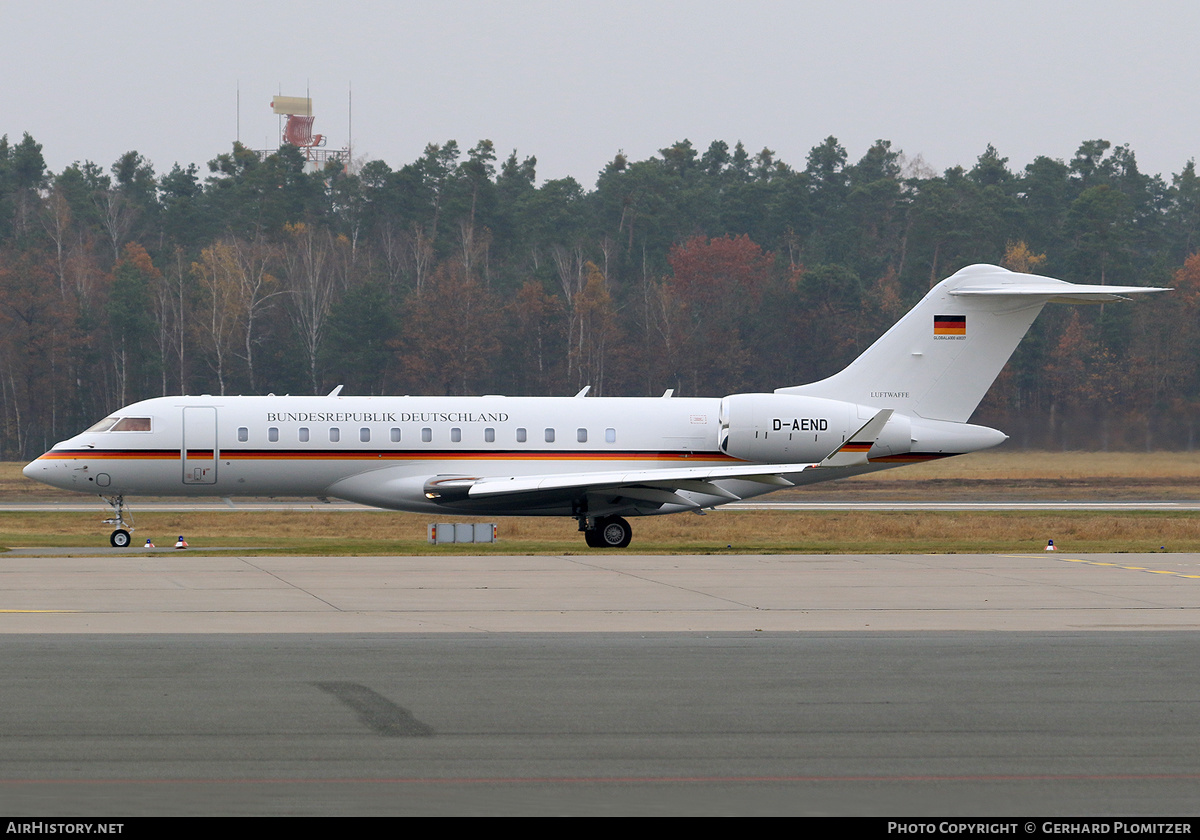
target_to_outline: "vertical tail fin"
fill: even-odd
[[[1166,291],[1158,288],[1079,285],[1036,275],[1015,273],[991,264],[968,266],[937,285],[908,313],[844,370],[817,383],[778,389],[777,393],[801,394],[848,401],[930,419],[966,422],[1047,302],[1099,302],[1121,300],[1126,294]]]

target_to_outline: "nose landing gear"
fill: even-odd
[[[102,497],[113,510],[113,514],[110,518],[103,520],[104,524],[113,524],[117,528],[110,534],[110,543],[113,547],[120,548],[128,547],[131,542],[131,533],[135,528],[132,517],[124,503],[122,495],[107,497]]]

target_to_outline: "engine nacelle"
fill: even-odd
[[[877,409],[825,398],[768,393],[731,395],[722,401],[720,420],[720,446],[728,455],[745,460],[780,463],[817,462],[829,455],[865,424],[876,413]],[[910,420],[903,415],[892,415],[870,451],[870,457],[907,453],[910,449]]]
[[[722,450],[736,458],[753,461],[788,463],[813,462],[825,457],[862,425],[857,419],[857,408],[854,404],[821,398],[760,393],[730,395],[721,404],[719,442]]]

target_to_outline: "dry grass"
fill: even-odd
[[[1160,550],[1200,552],[1200,519],[1189,513],[1135,513],[813,512],[717,511],[704,516],[684,515],[632,519],[638,553],[980,553],[1040,551],[1051,537],[1062,550],[1077,552],[1147,552]],[[389,512],[328,511],[232,512],[149,513],[139,516],[135,542],[151,536],[161,545],[184,533],[193,547],[234,546],[275,553],[330,554],[437,554],[441,553],[568,554],[588,552],[572,521],[562,518],[498,518],[500,542],[492,546],[428,546],[425,528],[431,517]],[[88,514],[17,513],[0,515],[0,545],[103,546],[108,528]]]

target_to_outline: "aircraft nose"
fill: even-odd
[[[46,484],[53,486],[61,486],[54,480],[57,476],[54,463],[44,458],[40,458],[26,465],[22,470],[23,475],[28,478]]]

